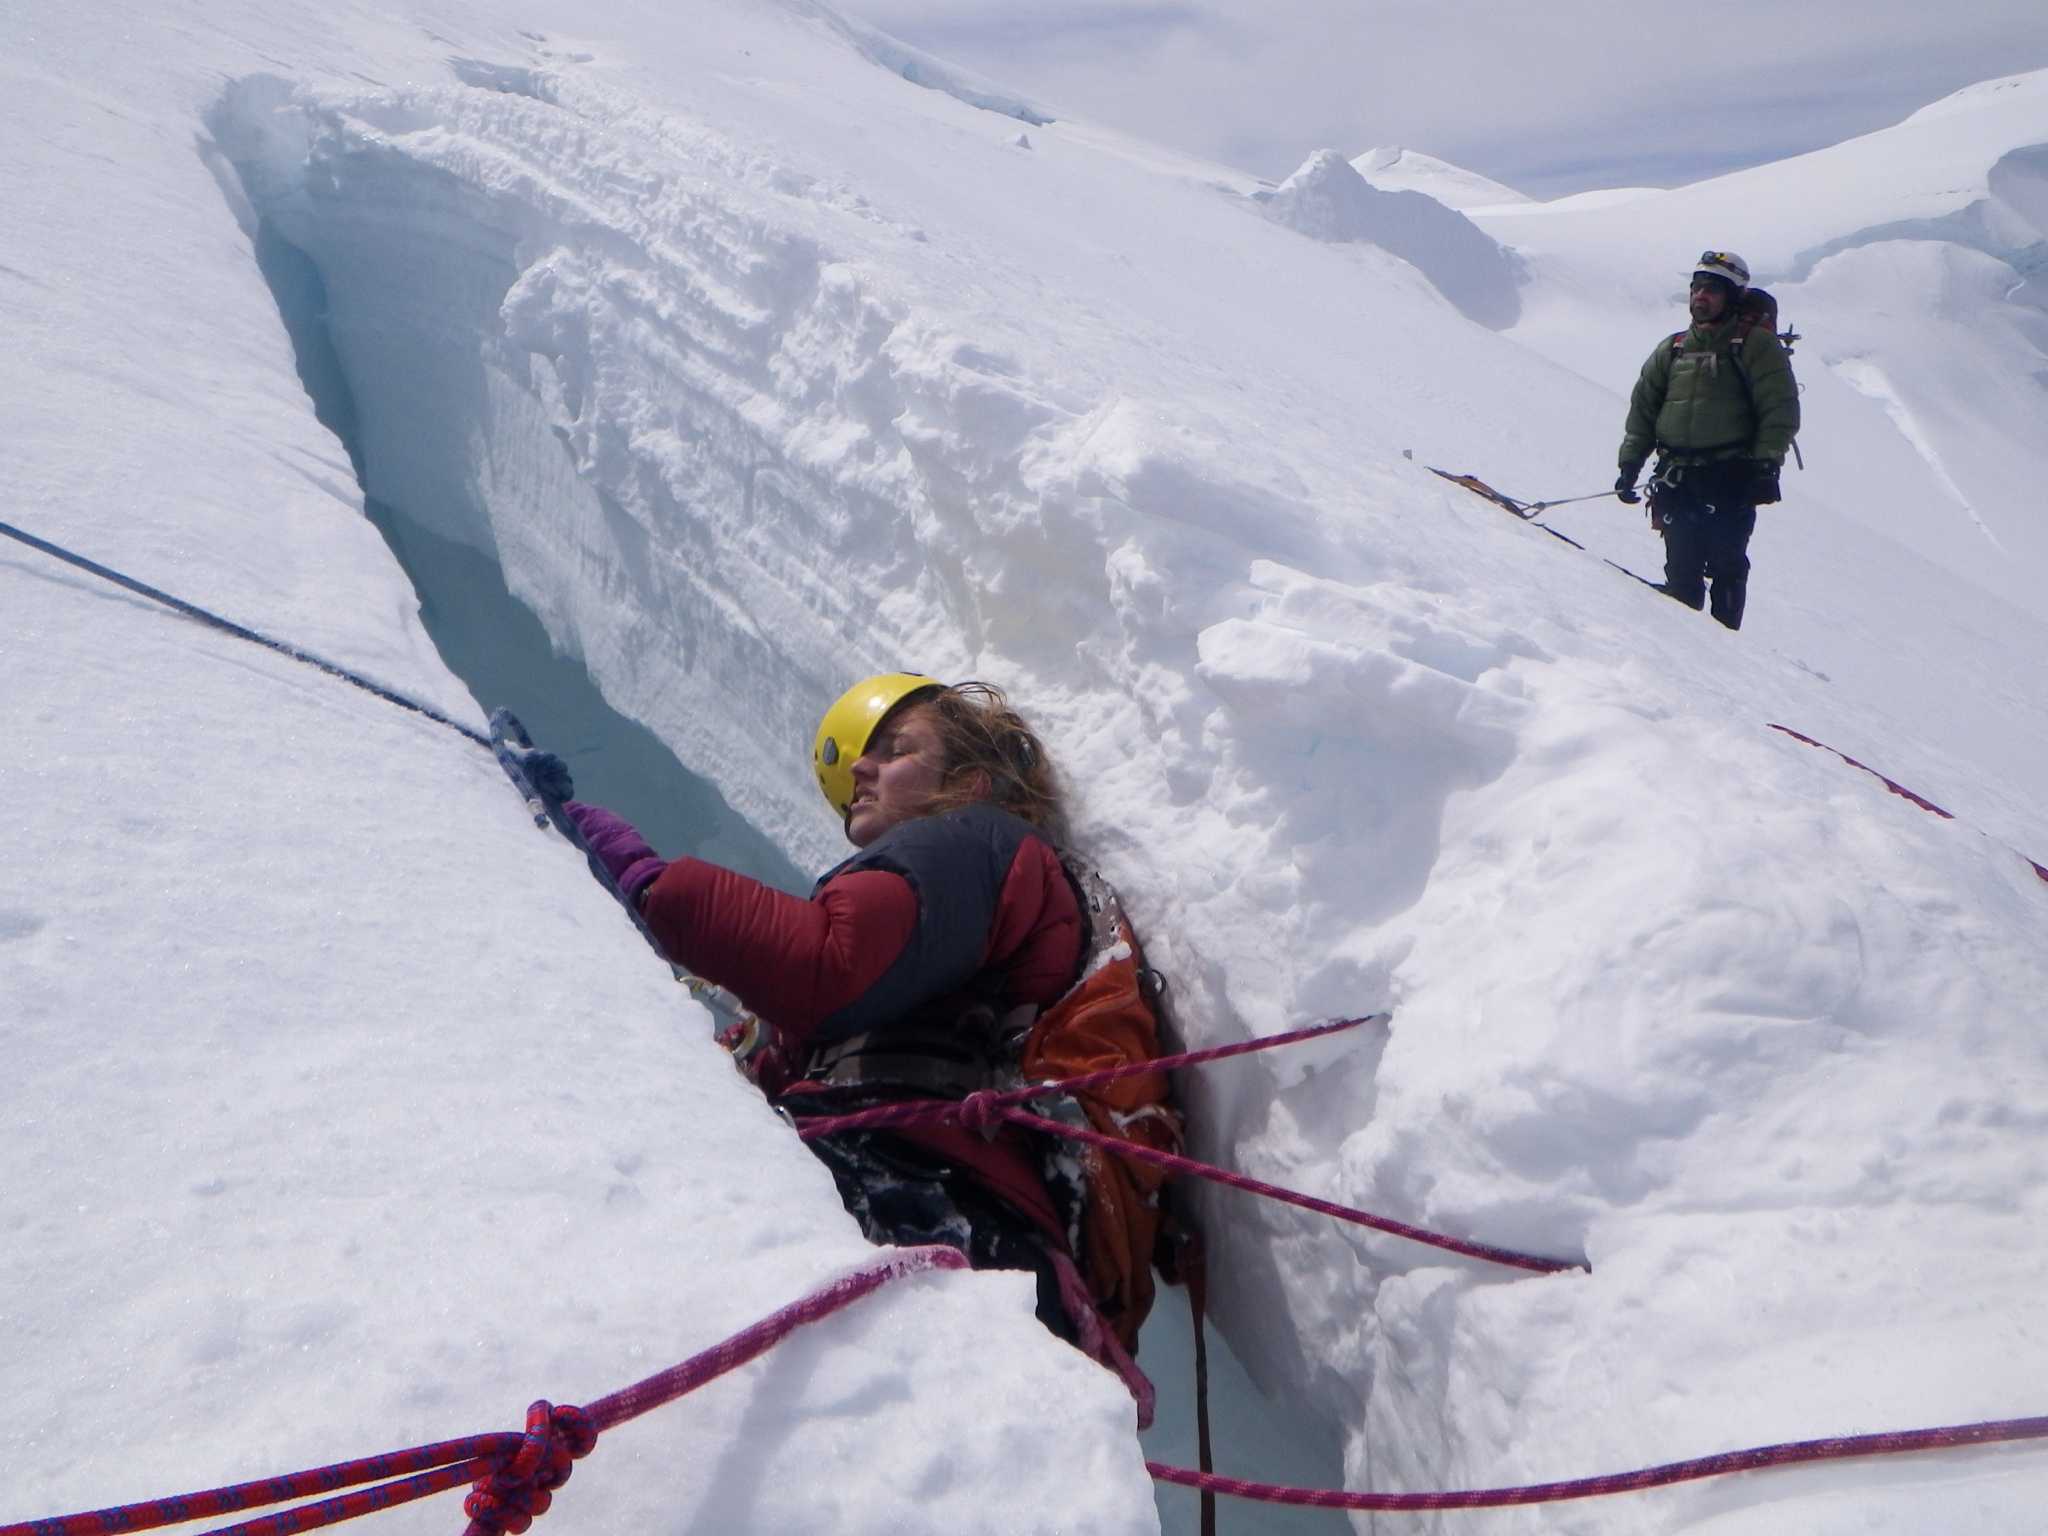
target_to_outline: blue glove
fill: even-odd
[[[1642,498],[1635,488],[1636,483],[1641,471],[1641,464],[1631,466],[1624,466],[1615,484],[1615,492],[1622,503],[1630,505],[1638,504]]]
[[[554,753],[538,749],[519,753],[520,766],[535,790],[552,802],[558,804],[574,798],[575,790],[572,776],[564,760]]]

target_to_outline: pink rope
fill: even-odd
[[[897,1249],[677,1365],[582,1408],[536,1403],[529,1409],[526,1434],[491,1434],[447,1441],[248,1483],[96,1511],[0,1526],[0,1536],[116,1536],[354,1487],[360,1490],[217,1531],[211,1536],[275,1536],[313,1530],[475,1481],[465,1509],[472,1517],[465,1536],[518,1535],[549,1507],[553,1490],[568,1479],[570,1462],[590,1453],[600,1432],[670,1402],[754,1359],[799,1328],[822,1319],[898,1278],[927,1271],[966,1269],[966,1257],[948,1246]],[[364,1489],[358,1487],[403,1474],[402,1480]]]
[[[826,1317],[895,1280],[918,1273],[968,1268],[966,1256],[952,1247],[935,1245],[897,1250],[777,1312],[715,1346],[667,1370],[591,1403],[586,1410],[600,1432],[673,1400],[758,1357],[800,1327]]]
[[[1123,1345],[1113,1329],[1104,1321],[1086,1284],[1072,1258],[1062,1250],[1047,1249],[1057,1277],[1064,1307],[1079,1330],[1082,1351],[1118,1374],[1135,1402],[1137,1427],[1141,1432],[1151,1428],[1156,1413],[1156,1389]]]
[[[1076,1077],[1012,1090],[978,1092],[962,1100],[912,1100],[836,1116],[805,1116],[797,1131],[804,1140],[845,1132],[949,1122],[992,1132],[1002,1121],[1103,1148],[1111,1153],[1252,1193],[1395,1236],[1480,1260],[1537,1273],[1553,1273],[1586,1267],[1583,1263],[1527,1254],[1489,1244],[1457,1238],[1294,1191],[1189,1158],[1034,1114],[1021,1106],[1054,1094],[1067,1094],[1116,1079],[1204,1063],[1319,1037],[1389,1017],[1377,1014],[1329,1022],[1279,1035],[1112,1068]],[[794,1113],[802,1114],[800,1102],[784,1100]]]
[[[1318,1038],[1369,1024],[1386,1024],[1392,1016],[1384,1012],[1334,1020],[1284,1033],[1108,1068],[1052,1083],[1014,1091],[1002,1096],[1007,1102],[1022,1103],[1049,1092],[1078,1093],[1118,1080],[1213,1062]]]
[[[552,1491],[568,1479],[572,1462],[590,1453],[601,1432],[666,1404],[757,1358],[792,1333],[911,1273],[968,1268],[966,1256],[948,1246],[897,1249],[665,1371],[580,1408],[533,1403],[524,1435],[494,1434],[447,1441],[263,1480],[119,1507],[0,1526],[0,1536],[116,1536],[351,1487],[356,1491],[217,1531],[212,1536],[286,1536],[399,1505],[475,1480],[464,1510],[472,1517],[464,1536],[520,1536],[551,1505]],[[1605,1476],[1497,1488],[1418,1493],[1370,1493],[1266,1484],[1154,1462],[1146,1468],[1158,1480],[1211,1493],[1287,1505],[1381,1512],[1423,1511],[1542,1504],[1641,1490],[1768,1467],[2048,1438],[2048,1416],[1765,1445]],[[951,1117],[986,1129],[1003,1121],[1099,1146],[1110,1152],[1235,1187],[1464,1255],[1544,1273],[1580,1266],[1432,1233],[1088,1129],[1056,1122],[1017,1107],[1015,1100],[1317,1037],[1367,1021],[1353,1018],[1242,1044],[1119,1068],[1005,1095],[982,1093],[961,1102],[926,1102],[810,1121],[801,1129],[806,1138],[839,1130]],[[1089,1304],[1074,1310],[1088,1347],[1119,1370],[1138,1402],[1141,1427],[1151,1419],[1151,1387]],[[1082,1284],[1069,1259],[1060,1272],[1063,1293]]]
[[[1803,743],[1834,755],[1843,762],[1875,777],[1890,791],[1933,815],[1946,820],[1956,819],[1951,812],[1911,790],[1866,764],[1826,744],[1789,727],[1769,722],[1768,727]],[[2028,864],[2042,881],[2048,882],[2048,867],[2020,852],[2008,849]]]
[[[234,1532],[307,1530],[404,1503],[473,1481],[520,1447],[521,1435],[493,1434],[429,1445],[263,1480],[81,1514],[52,1517],[0,1527],[0,1536],[111,1536],[115,1533],[153,1529],[355,1486],[412,1471],[417,1475],[228,1529]]]
[[[1096,1145],[1112,1153],[1246,1191],[1378,1231],[1476,1259],[1537,1273],[1554,1273],[1586,1268],[1583,1263],[1528,1254],[1479,1242],[1457,1238],[1294,1191],[1135,1142],[1127,1141],[1084,1127],[1070,1125],[1016,1109],[1002,1109],[1002,1119],[1040,1131]]]
[[[1391,1015],[1380,1013],[1331,1021],[1281,1034],[1103,1069],[1078,1076],[1001,1091],[989,1090],[969,1097],[978,1104],[993,1108],[1020,1106],[1050,1095],[1076,1093],[1133,1077],[1157,1074],[1304,1041],[1373,1023],[1385,1023]],[[808,1118],[798,1133],[804,1139],[846,1131],[894,1127],[921,1122],[941,1123],[958,1119],[962,1100],[913,1100],[837,1116]]]
[[[1558,1502],[1641,1490],[1761,1468],[2048,1438],[2048,1417],[2033,1417],[1913,1430],[1781,1443],[1675,1462],[1626,1473],[1501,1488],[1419,1493],[1373,1493],[1299,1488],[1253,1482],[1149,1461],[1147,1469],[1156,1480],[1250,1500],[1298,1506],[1380,1512],[1410,1512],[1470,1508],[1490,1508]]]
[[[593,1449],[599,1432],[674,1400],[757,1358],[798,1328],[822,1319],[897,1278],[921,1272],[968,1267],[964,1256],[950,1247],[900,1249],[786,1307],[696,1356],[581,1409],[533,1404],[524,1435],[494,1434],[437,1443],[304,1472],[156,1501],[2,1526],[0,1536],[114,1536],[334,1490],[410,1470],[415,1475],[215,1532],[214,1536],[307,1531],[423,1497],[484,1473],[466,1506],[472,1517],[468,1536],[522,1532],[550,1506],[551,1489],[567,1479],[569,1463]],[[2048,1416],[1766,1445],[1605,1476],[1501,1488],[1420,1493],[1370,1493],[1266,1484],[1154,1462],[1146,1467],[1156,1480],[1234,1497],[1297,1506],[1393,1512],[1540,1504],[1628,1492],[1768,1467],[2048,1438]]]

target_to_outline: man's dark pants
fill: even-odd
[[[1711,615],[1729,629],[1739,628],[1744,608],[1749,561],[1745,550],[1755,527],[1756,505],[1748,499],[1749,466],[1740,459],[1680,469],[1675,484],[1656,483],[1651,490],[1651,506],[1662,519],[1665,544],[1665,593],[1695,609],[1708,605],[1707,582],[1711,581]]]

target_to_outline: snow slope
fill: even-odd
[[[1935,565],[1908,533],[1921,484],[1861,475],[1902,439],[1884,390],[1946,457],[1946,430],[1897,379],[1894,332],[1846,302],[1827,346],[1881,372],[1805,367],[1813,471],[1763,520],[1750,626],[1735,637],[1425,472],[1434,461],[1536,497],[1605,485],[1627,385],[1722,194],[1662,194],[1615,213],[1483,215],[1531,265],[1510,335],[1472,324],[1405,260],[1277,225],[1229,179],[1065,123],[1019,124],[1001,90],[902,65],[810,4],[496,8],[364,0],[345,10],[171,5],[109,25],[46,5],[9,15],[0,165],[24,215],[0,229],[5,504],[40,533],[470,714],[361,511],[347,450],[316,423],[256,249],[283,239],[318,267],[369,494],[494,557],[566,651],[802,867],[836,856],[802,756],[819,708],[860,671],[904,664],[1009,683],[1061,757],[1085,843],[1125,890],[1195,1044],[1391,1004],[1391,1032],[1220,1068],[1187,1085],[1201,1151],[1253,1173],[1453,1232],[1591,1261],[1590,1274],[1524,1279],[1225,1195],[1205,1200],[1221,1325],[1281,1409],[1340,1436],[1352,1486],[1429,1489],[1616,1470],[1760,1441],[2038,1412],[2043,949],[2048,819],[2039,578],[2015,485],[1949,472],[2006,557]],[[12,1518],[135,1498],[511,1423],[534,1395],[577,1402],[680,1358],[861,1258],[828,1179],[719,1059],[705,1026],[561,847],[537,835],[474,747],[319,676],[161,614],[10,545],[0,549],[8,823],[0,961],[17,1173],[0,1213]],[[1113,1381],[1039,1331],[1013,1279],[950,1275],[905,1282],[686,1403],[607,1439],[550,1513],[548,1529],[1137,1530],[1154,1519],[1126,1401]],[[1403,1530],[2030,1530],[2048,1460],[1991,1452],[1776,1474],[1539,1512],[1401,1520]],[[1969,210],[1926,191],[1977,162],[2000,209],[2029,209],[2040,80],[1908,122],[1894,185],[1822,205],[1802,161],[1749,174],[1804,266],[1754,241],[1760,273],[1810,295],[1902,243],[1857,233]],[[2033,363],[2027,305],[1975,279],[1915,321],[1921,368],[1957,376],[2004,464],[2041,451],[2002,411]],[[1631,515],[1599,502],[1554,518],[1640,567],[1652,553]],[[1957,811],[1941,822],[1769,722],[1840,745]],[[1633,263],[1590,221],[1627,217]]]

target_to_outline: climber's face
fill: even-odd
[[[1709,274],[1694,276],[1689,293],[1689,306],[1691,317],[1696,323],[1710,325],[1719,321],[1727,312],[1729,301],[1729,289],[1725,280]]]
[[[945,778],[943,749],[937,723],[929,705],[920,703],[897,711],[882,722],[851,769],[854,791],[846,821],[847,838],[857,847],[865,847],[893,827],[927,813]]]

